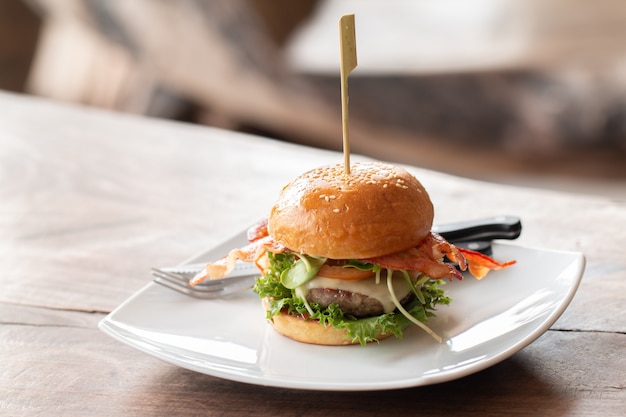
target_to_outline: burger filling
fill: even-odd
[[[266,221],[250,229],[248,236],[250,243],[243,247],[231,250],[227,256],[209,264],[190,281],[191,286],[208,279],[218,279],[226,277],[233,269],[237,261],[254,262],[263,273],[263,277],[258,278],[254,290],[269,304],[268,319],[283,313],[304,319],[317,320],[324,326],[330,325],[339,329],[345,329],[353,341],[364,345],[382,335],[393,335],[401,339],[404,329],[411,324],[419,326],[439,342],[443,340],[424,324],[434,313],[436,306],[451,302],[440,287],[444,283],[443,279],[463,279],[460,271],[467,270],[479,280],[492,270],[502,269],[514,264],[514,260],[502,263],[479,253],[456,247],[435,233],[429,233],[418,245],[396,253],[358,260],[334,260],[323,257],[303,255],[290,250],[269,235]],[[444,258],[457,264],[458,268],[448,262],[444,262]]]
[[[419,324],[436,338],[439,338],[423,324],[434,315],[435,305],[448,304],[450,300],[439,287],[445,282],[439,279],[434,279],[415,271],[387,269],[368,262],[352,260],[339,262],[322,258],[305,256],[288,251],[277,253],[267,251],[268,265],[263,276],[256,281],[255,290],[262,298],[267,298],[269,306],[268,318],[284,313],[308,319],[318,320],[321,324],[347,330],[348,336],[363,345],[376,339],[381,334],[392,334],[400,339],[404,329],[412,323]],[[338,270],[345,269],[343,277],[339,279],[322,276],[330,267],[335,269],[334,275],[341,274]],[[346,276],[360,276],[360,279],[345,279]]]

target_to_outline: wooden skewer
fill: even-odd
[[[353,69],[357,67],[356,43],[354,14],[349,14],[341,17],[339,21],[341,63],[340,64],[341,86],[342,118],[343,151],[344,153],[344,172],[350,175],[350,161],[349,128],[348,105],[349,100],[348,93],[348,76]]]

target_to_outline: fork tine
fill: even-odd
[[[154,282],[184,294],[198,298],[206,299],[221,298],[252,288],[256,277],[253,275],[233,277],[216,280],[194,286],[189,286],[189,278],[182,275],[171,272],[153,268],[152,273],[154,276]]]
[[[208,299],[216,297],[210,293],[206,294],[196,291],[173,282],[168,279],[157,276],[154,277],[153,281],[165,287],[188,296],[191,296],[197,298]]]
[[[190,278],[182,274],[172,272],[160,269],[154,268],[152,270],[152,275],[160,277],[169,281],[175,282],[176,284],[185,285],[185,286],[189,285]]]
[[[172,286],[179,286],[184,288],[188,291],[191,291],[201,293],[205,292],[208,293],[219,291],[221,291],[226,284],[221,280],[216,280],[203,283],[192,287],[189,283],[189,278],[183,275],[158,269],[153,269],[152,271],[153,275],[161,280],[167,281]]]

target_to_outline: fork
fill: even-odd
[[[206,264],[189,264],[178,267],[156,268],[152,268],[153,281],[168,288],[189,296],[201,299],[209,299],[224,298],[251,289],[260,273],[256,267],[252,264],[242,262],[238,262],[229,276],[225,278],[213,280],[208,280],[194,286],[189,285],[190,280],[200,271],[204,268]]]

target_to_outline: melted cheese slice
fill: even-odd
[[[368,278],[361,280],[343,280],[317,276],[298,288],[298,295],[305,298],[309,291],[314,288],[324,288],[354,292],[379,300],[383,306],[385,313],[392,312],[396,307],[391,298],[387,285],[387,280],[386,271],[381,272],[380,282],[376,283],[375,277]],[[412,291],[401,272],[395,272],[392,278],[393,285],[396,294],[400,300]]]

